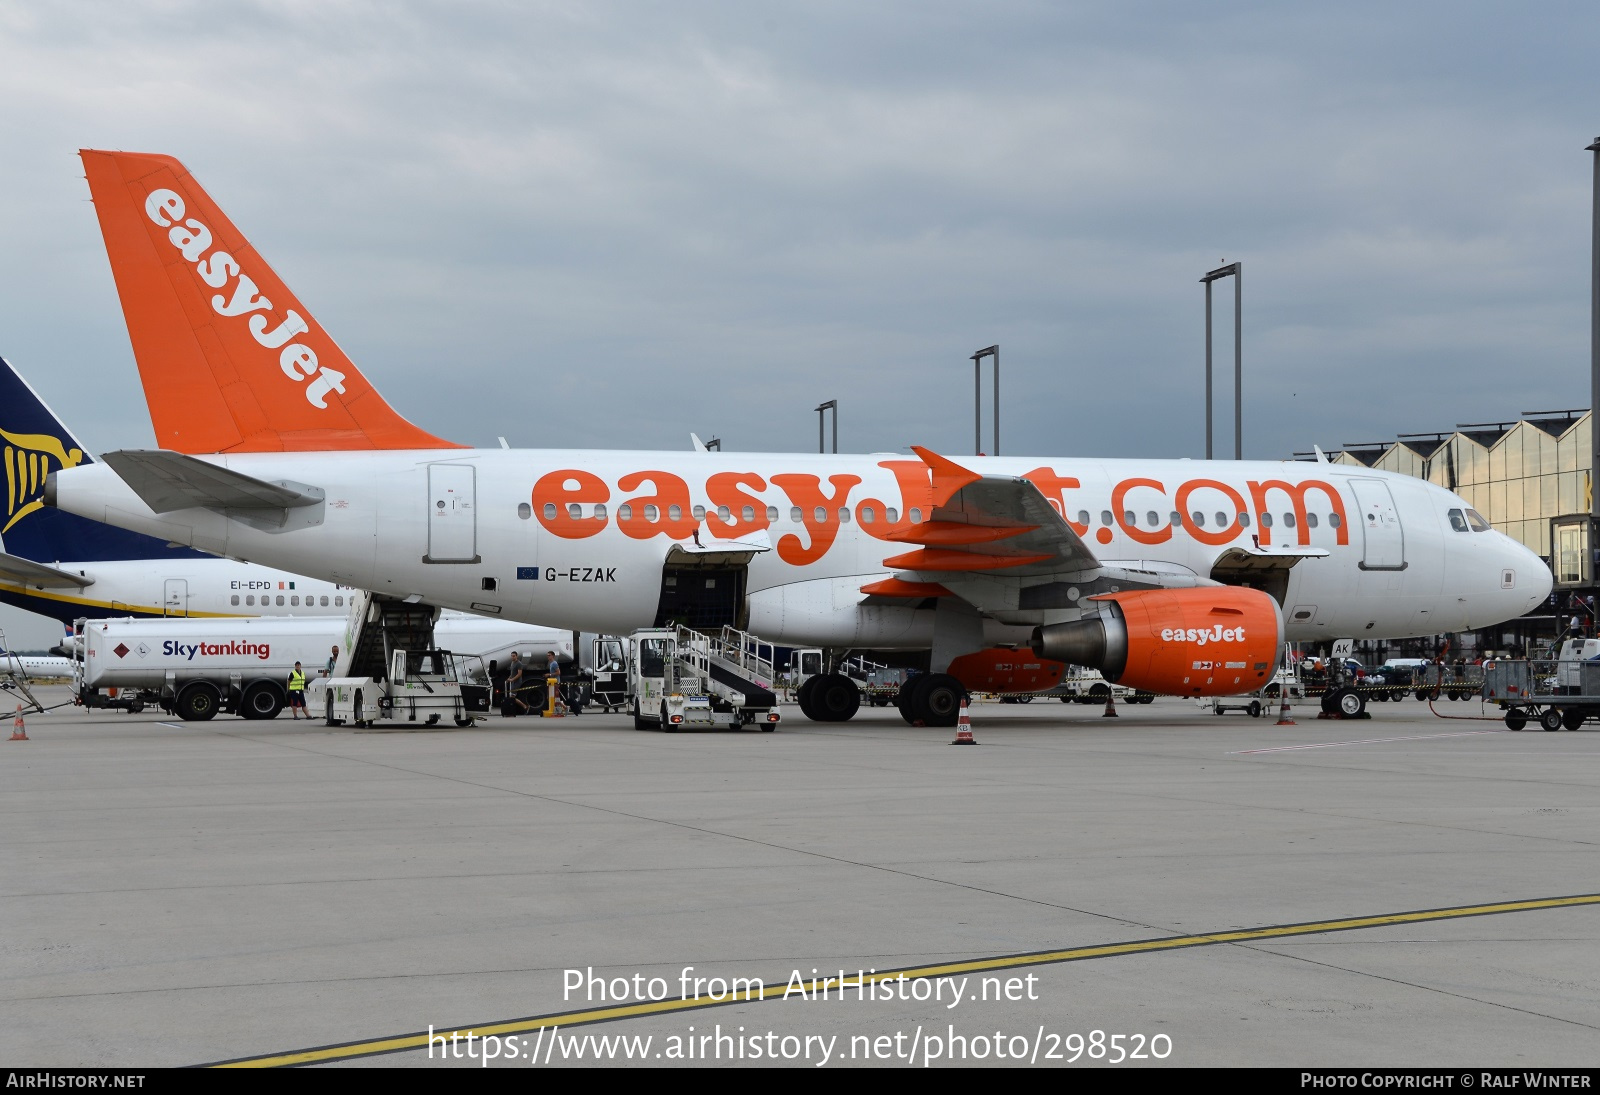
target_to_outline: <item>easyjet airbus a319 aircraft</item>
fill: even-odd
[[[1025,691],[1054,685],[1065,662],[1097,667],[1109,678],[1158,693],[1201,696],[1250,692],[1268,680],[1287,640],[1396,637],[1481,627],[1519,615],[1548,595],[1551,577],[1539,557],[1489,527],[1460,497],[1415,478],[1320,463],[945,457],[918,447],[911,456],[468,449],[416,428],[391,408],[179,162],[166,156],[86,151],[83,159],[160,445],[53,472],[45,496],[58,508],[215,553],[444,606],[582,630],[619,632],[672,620],[700,627],[739,625],[778,645],[926,653],[928,671],[901,701],[908,721],[953,724],[964,688]],[[858,693],[845,678],[826,674],[807,686],[800,705],[815,720],[849,719]]]

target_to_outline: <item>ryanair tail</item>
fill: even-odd
[[[8,362],[0,358],[0,492],[0,549],[5,556],[40,563],[63,561],[89,562],[106,560],[205,557],[193,549],[168,547],[164,541],[101,523],[43,505],[44,478],[51,472],[93,462],[82,445]],[[9,573],[0,557],[0,581]]]
[[[188,454],[258,451],[459,448],[412,425],[390,407],[177,159],[162,155],[82,150],[81,154],[160,447]]]

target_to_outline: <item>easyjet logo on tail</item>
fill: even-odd
[[[147,196],[144,206],[145,214],[157,226],[170,229],[167,238],[207,286],[224,291],[210,297],[210,306],[219,315],[233,318],[248,316],[248,327],[255,341],[265,349],[279,351],[279,365],[285,376],[299,384],[309,380],[304,389],[307,401],[315,408],[325,411],[329,392],[344,393],[345,374],[319,364],[316,352],[295,338],[311,332],[308,322],[294,309],[287,309],[282,319],[273,316],[273,302],[260,294],[256,281],[243,272],[236,258],[220,249],[208,253],[214,240],[210,228],[196,218],[185,219],[186,208],[182,196],[169,189],[156,189]]]

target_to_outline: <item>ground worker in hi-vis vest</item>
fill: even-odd
[[[296,661],[288,679],[288,690],[289,702],[293,718],[298,721],[306,710],[305,697],[306,677],[300,662]]]

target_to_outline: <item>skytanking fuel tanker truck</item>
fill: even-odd
[[[253,719],[273,719],[287,702],[287,678],[297,660],[310,682],[324,671],[333,646],[347,646],[348,620],[337,617],[316,618],[118,619],[79,620],[77,626],[75,687],[79,702],[88,707],[122,707],[134,712],[155,704],[186,720],[207,720],[222,712]],[[546,651],[554,650],[564,662],[573,659],[573,633],[463,614],[448,614],[435,623],[432,636],[438,648],[484,663],[495,658],[503,665],[514,650],[541,665]],[[463,674],[489,684],[480,667]]]

